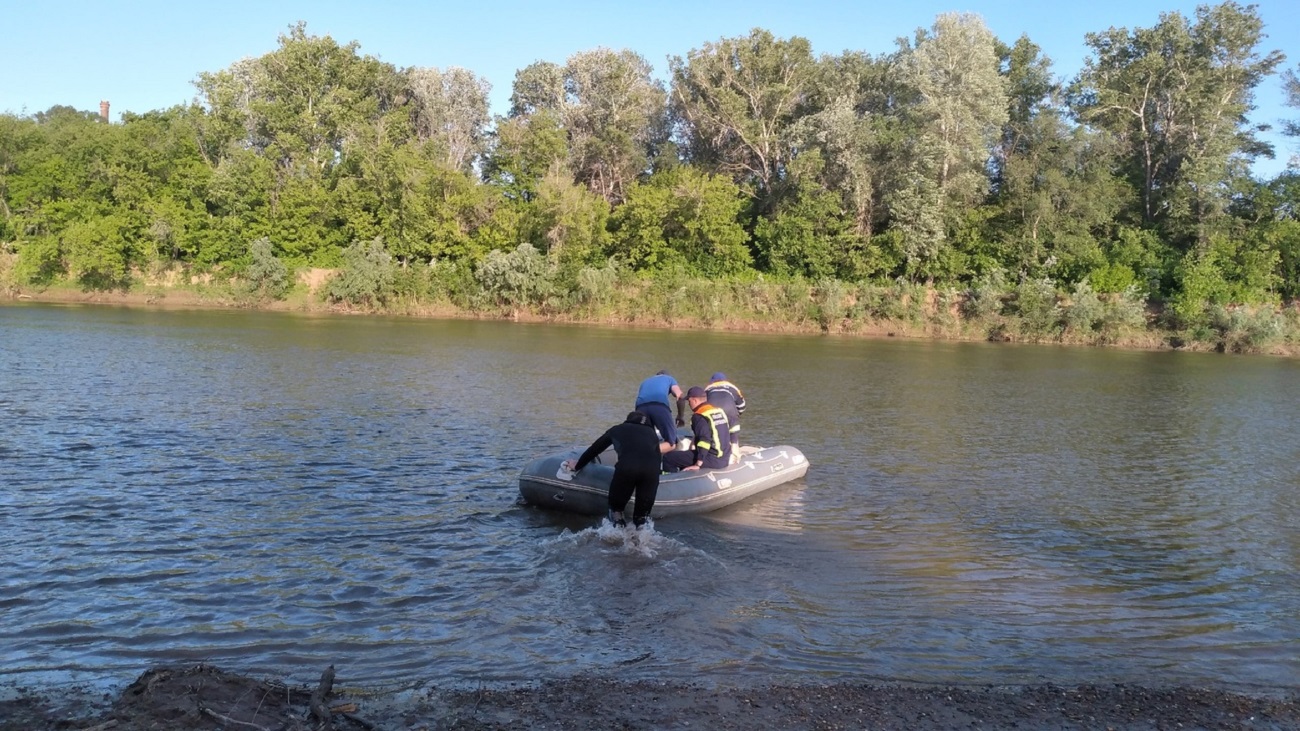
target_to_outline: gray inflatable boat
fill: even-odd
[[[791,445],[772,447],[742,447],[739,461],[726,468],[664,474],[661,479],[653,511],[654,518],[716,510],[805,475],[809,465],[802,452]],[[578,458],[583,450],[576,449],[535,459],[523,468],[519,478],[522,501],[531,505],[583,514],[604,516],[608,509],[608,491],[616,455],[611,448],[577,474],[562,467],[565,460]],[[626,511],[631,515],[631,503]]]

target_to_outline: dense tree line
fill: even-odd
[[[1300,295],[1300,177],[1293,168],[1271,181],[1251,177],[1251,161],[1274,153],[1246,120],[1259,84],[1279,73],[1292,105],[1300,105],[1300,84],[1279,50],[1265,50],[1264,24],[1254,7],[1230,2],[1161,16],[1153,27],[1089,33],[1086,65],[1073,79],[1062,79],[1029,37],[1003,43],[974,15],[947,13],[888,52],[815,56],[808,40],[758,30],[708,43],[668,62],[669,79],[655,79],[648,61],[632,51],[600,48],[518,70],[506,116],[490,117],[487,82],[467,69],[398,68],[296,25],[280,38],[277,50],[198,77],[194,104],[122,117],[120,125],[65,106],[28,116],[0,115],[0,248],[15,256],[14,276],[36,284],[67,278],[97,289],[125,286],[142,272],[178,266],[240,277],[266,296],[280,296],[292,269],[308,265],[340,269],[330,296],[360,302],[385,300],[417,269],[446,291],[477,286],[508,303],[547,301],[547,296],[599,297],[611,281],[678,277],[926,284],[934,288],[1045,287],[1051,292],[1121,293],[1162,304],[1173,326],[1201,321],[1215,304],[1277,305]]]

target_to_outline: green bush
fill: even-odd
[[[781,289],[781,295],[779,305],[779,310],[788,321],[795,323],[807,321],[816,317],[816,308],[812,301],[812,287],[804,278],[795,278],[784,283]]]
[[[1282,310],[1281,317],[1282,334],[1284,339],[1287,343],[1294,344],[1300,341],[1300,307],[1299,309],[1294,302]]]
[[[1016,287],[1010,306],[1011,312],[1018,318],[1020,335],[1031,342],[1054,338],[1059,332],[1062,315],[1062,309],[1058,302],[1058,296],[1054,283],[1048,279],[1027,279]]]
[[[1146,329],[1147,325],[1147,301],[1139,286],[1135,284],[1120,293],[1108,296],[1103,302],[1103,315],[1101,321],[1095,325],[1099,343],[1115,342],[1123,332]]]
[[[608,305],[613,299],[617,291],[621,268],[617,257],[611,257],[603,267],[584,266],[578,271],[575,286],[575,296],[578,303],[589,307]]]
[[[249,249],[250,262],[245,272],[248,292],[252,297],[278,300],[283,298],[291,286],[288,268],[281,260],[274,255],[273,248],[267,237],[262,237],[253,242]]]
[[[382,238],[376,238],[367,243],[355,242],[343,251],[343,268],[327,283],[326,294],[329,300],[336,303],[344,302],[361,306],[382,306],[394,294],[395,272],[396,268],[391,257],[383,246]]]
[[[1007,286],[1004,270],[995,269],[976,280],[967,290],[961,313],[969,320],[978,321],[992,320],[1002,315],[1007,292]]]
[[[1196,330],[1207,326],[1210,306],[1227,304],[1230,300],[1231,286],[1226,280],[1217,260],[1217,253],[1213,248],[1186,252],[1175,271],[1175,278],[1178,284],[1177,292],[1169,299],[1165,314],[1167,323],[1171,328]]]
[[[816,320],[823,330],[828,330],[837,325],[849,314],[846,304],[848,293],[843,282],[837,279],[829,277],[823,277],[817,281],[812,293],[814,312]]]
[[[1214,341],[1217,349],[1223,352],[1242,353],[1257,352],[1281,340],[1284,330],[1284,319],[1269,307],[1254,308],[1240,307],[1230,308],[1218,305],[1209,307],[1208,324],[1215,337]]]
[[[937,290],[935,301],[935,308],[929,319],[931,323],[945,327],[956,327],[960,322],[958,313],[964,298],[961,292],[954,288],[949,287]]]
[[[543,305],[554,290],[555,270],[548,258],[531,244],[523,243],[511,252],[496,250],[489,253],[475,269],[475,277],[489,303],[511,309]]]
[[[444,260],[435,260],[430,262],[426,274],[429,296],[467,310],[474,309],[476,304],[480,299],[480,287],[469,264],[464,262]]]
[[[1104,266],[1094,270],[1088,275],[1087,280],[1090,284],[1093,291],[1100,293],[1120,293],[1135,285],[1138,279],[1132,268],[1126,265],[1117,263],[1109,263]]]
[[[432,269],[422,265],[395,266],[393,279],[392,296],[396,299],[400,299],[413,303],[417,303],[437,299],[432,284]]]
[[[1100,326],[1105,316],[1105,306],[1101,299],[1086,280],[1075,284],[1069,301],[1062,306],[1063,320],[1067,331],[1078,333],[1092,333]]]
[[[15,268],[14,276],[18,281],[39,285],[47,285],[66,272],[61,251],[57,240],[51,236],[42,236],[25,242],[18,247],[18,258]]]

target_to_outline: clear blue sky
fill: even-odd
[[[956,11],[979,13],[994,33],[1008,43],[1025,33],[1053,59],[1058,76],[1073,77],[1085,59],[1084,34],[1112,27],[1150,27],[1162,12],[1179,11],[1191,18],[1198,3],[1186,0],[1093,0],[1089,2],[974,0],[883,2],[816,0],[667,0],[626,3],[584,1],[563,3],[517,0],[372,2],[227,0],[219,2],[76,0],[0,0],[0,111],[29,114],[60,104],[97,111],[100,99],[110,100],[115,120],[122,111],[145,112],[187,102],[196,94],[192,82],[200,72],[221,70],[241,58],[274,51],[278,36],[299,19],[307,22],[307,32],[360,43],[361,51],[398,66],[463,66],[491,81],[493,112],[504,113],[515,71],[537,60],[563,62],[570,54],[599,46],[633,49],[654,64],[660,78],[666,78],[666,57],[684,54],[708,41],[745,34],[759,26],[783,37],[797,35],[810,39],[815,53],[838,53],[849,48],[875,54],[892,50],[895,39],[931,24],[938,13]],[[1256,3],[1266,24],[1264,49],[1279,49],[1288,54],[1287,69],[1300,64],[1300,0],[1260,0]],[[1273,77],[1258,90],[1253,122],[1277,125],[1279,119],[1300,117],[1300,111],[1283,107],[1280,79]],[[1266,137],[1278,147],[1278,160],[1257,165],[1258,175],[1276,175],[1300,145],[1275,133]]]

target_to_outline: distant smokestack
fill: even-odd
[[[101,117],[104,122],[108,122],[109,118],[110,102],[106,100],[101,100],[99,107]]]

